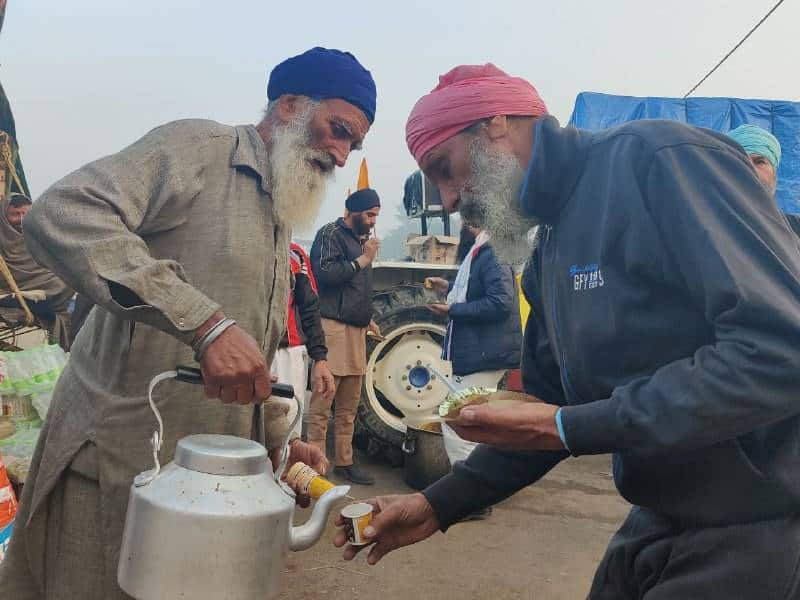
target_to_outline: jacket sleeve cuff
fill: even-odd
[[[309,348],[308,353],[310,358],[315,361],[326,361],[328,352],[326,346],[316,346],[318,347]]]
[[[563,426],[562,419],[562,413],[563,407],[560,407],[556,413],[556,423],[560,439],[565,448],[569,451],[569,446],[567,442],[566,437]]]
[[[572,455],[598,454],[613,453],[621,446],[622,436],[622,428],[616,416],[615,403],[614,398],[610,398],[579,405],[564,406],[559,410],[560,422],[559,434],[563,430],[562,442],[569,441],[568,449]]]
[[[97,268],[97,274],[107,284],[108,298],[112,305],[106,307],[125,318],[142,322],[155,327],[171,335],[189,346],[195,336],[195,331],[222,307],[186,281],[183,269],[179,264],[171,261],[150,261],[139,268],[125,271],[118,267],[113,267],[101,264]],[[139,300],[142,304],[123,305],[115,292],[132,292],[134,298]],[[93,257],[93,262],[98,264],[99,260]]]
[[[441,531],[445,532],[450,526],[456,523],[466,516],[476,511],[492,504],[491,494],[490,490],[484,488],[468,477],[456,472],[452,472],[431,485],[422,492],[432,507],[438,519]]]
[[[449,309],[448,316],[452,319],[458,319],[463,316],[463,311],[467,303],[460,302],[458,303],[454,303],[449,305]]]

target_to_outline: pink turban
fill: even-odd
[[[484,65],[464,65],[456,67],[439,78],[439,85],[417,102],[411,112],[406,125],[406,140],[410,151],[418,163],[430,149],[452,137],[479,120],[500,115],[537,116],[548,113],[546,107],[534,86],[522,78],[510,76],[492,64],[488,63]]]

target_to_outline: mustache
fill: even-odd
[[[459,196],[458,209],[461,216],[462,222],[473,224],[479,227],[485,227],[487,219],[486,216],[486,208],[478,196],[463,189]]]
[[[307,161],[324,174],[327,175],[332,174],[336,166],[335,158],[330,154],[324,151],[309,148],[308,152]]]

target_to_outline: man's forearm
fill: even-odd
[[[456,522],[475,511],[492,505],[508,497],[541,478],[557,464],[569,455],[567,451],[529,451],[521,452],[505,451],[481,445],[472,452],[467,461],[456,463],[452,472],[427,488],[423,493],[437,515],[443,531]]]

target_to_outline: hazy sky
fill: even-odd
[[[587,90],[634,95],[682,96],[774,4],[774,0],[706,0],[502,1],[438,0],[301,2],[174,0],[10,0],[0,43],[0,77],[14,109],[25,170],[34,195],[68,172],[97,157],[117,151],[158,124],[184,117],[204,117],[232,124],[257,122],[264,106],[268,71],[280,60],[316,45],[351,50],[374,75],[379,93],[376,121],[366,140],[363,153],[354,153],[331,187],[320,223],[340,215],[346,190],[354,184],[361,155],[368,158],[372,185],[383,197],[385,217],[377,231],[391,229],[405,178],[415,167],[404,143],[404,123],[414,101],[436,84],[438,75],[457,64],[493,62],[509,73],[525,77],[537,87],[554,115],[566,122],[578,92]],[[800,0],[788,0],[695,95],[800,100],[799,47]]]

